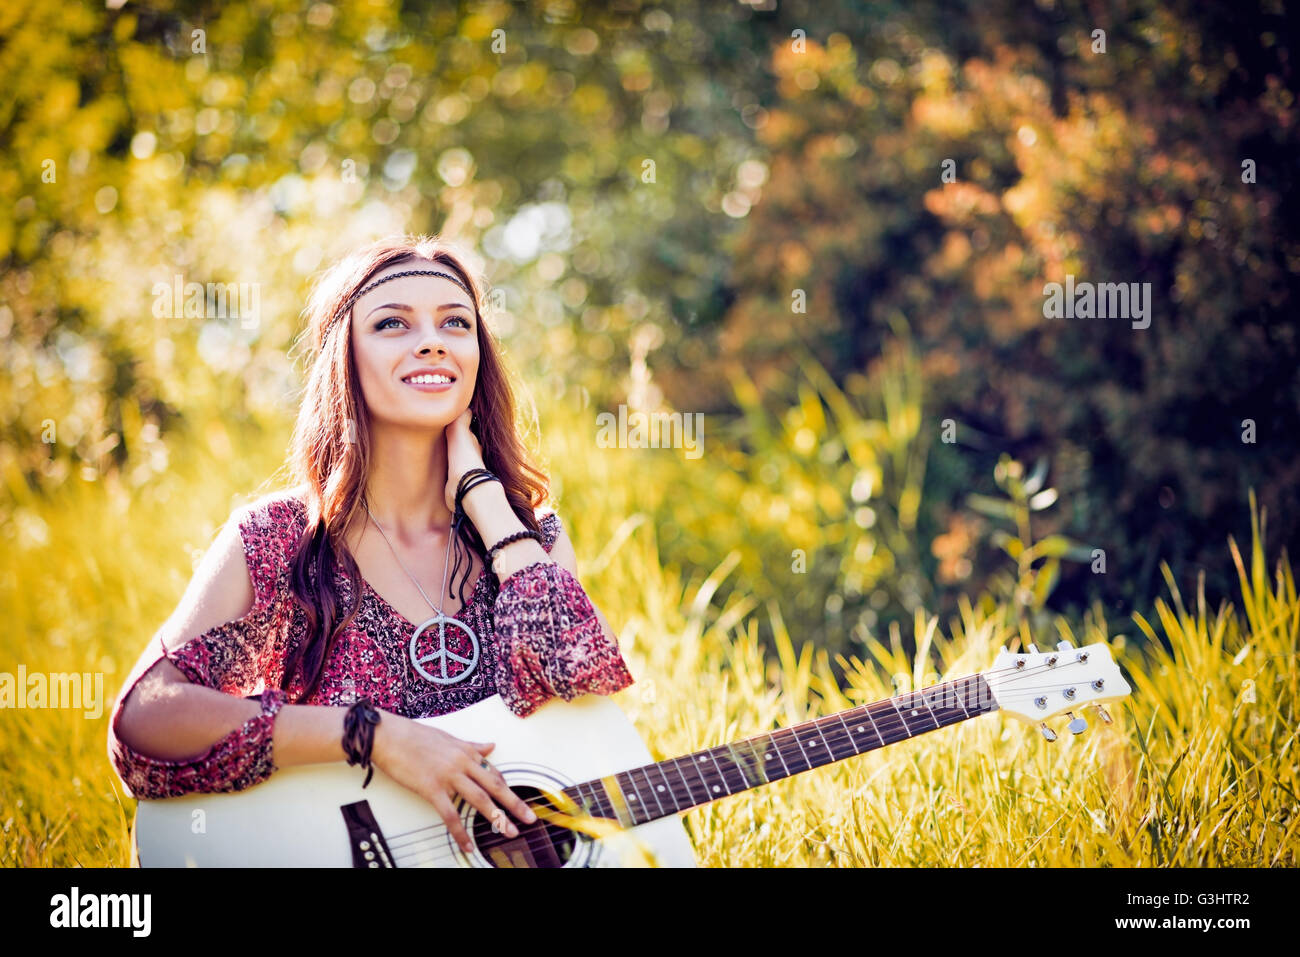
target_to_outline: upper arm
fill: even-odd
[[[121,725],[127,738],[133,723],[128,708],[131,699],[151,698],[165,685],[190,681],[186,675],[169,660],[159,657],[157,641],[170,653],[190,640],[228,622],[244,617],[253,609],[255,598],[237,518],[233,517],[222,529],[202,560],[176,609],[146,646],[126,682],[121,707]],[[132,695],[136,688],[142,689],[140,695]]]
[[[212,545],[204,556],[178,606],[161,630],[163,644],[169,650],[174,650],[189,640],[220,625],[244,617],[254,608],[255,596],[239,526],[238,512],[223,527]]]

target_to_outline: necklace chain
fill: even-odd
[[[442,588],[440,592],[440,606],[435,606],[431,601],[418,581],[402,561],[382,527],[370,512],[368,506],[363,503],[367,513],[378,529],[406,574],[409,576],[426,601],[439,617],[443,617],[441,602],[445,595],[447,580],[447,576],[449,571],[452,540],[454,536],[454,528],[449,533],[447,553],[444,563],[444,578]]]
[[[440,686],[452,685],[464,680],[475,670],[480,658],[480,641],[472,627],[444,614],[442,608],[433,604],[419,582],[402,561],[386,532],[370,512],[367,504],[363,501],[368,517],[373,521],[404,571],[411,579],[436,615],[416,627],[411,639],[408,652],[411,663],[419,674],[430,682]],[[447,643],[446,629],[449,625],[462,632],[471,645],[471,657],[467,658],[452,650]],[[436,624],[437,640],[434,650],[419,655],[418,643],[425,631]],[[450,531],[444,567],[444,576],[440,599],[445,595],[450,566],[451,546],[459,526],[458,520]],[[448,659],[455,660],[463,666],[458,675],[448,675]],[[429,671],[424,665],[435,660],[441,663],[436,673]]]

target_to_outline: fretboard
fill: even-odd
[[[973,675],[752,737],[566,787],[563,792],[592,816],[616,820],[626,827],[635,826],[929,732],[996,710],[996,703],[982,675]]]

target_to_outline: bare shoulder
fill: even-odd
[[[239,526],[250,508],[246,506],[235,511],[221,529],[201,561],[175,611],[162,627],[163,643],[169,649],[177,648],[187,641],[220,625],[243,617],[251,611],[256,600]]]
[[[157,655],[157,643],[160,639],[167,651],[173,651],[191,639],[227,622],[243,617],[252,610],[255,599],[238,524],[245,513],[240,509],[235,511],[219,532],[201,561],[176,609],[143,650],[131,673],[139,680],[128,679],[124,686],[119,735],[128,746],[135,746],[140,728],[140,712],[131,706],[131,699],[158,697],[166,685],[189,682],[187,676],[170,661]]]

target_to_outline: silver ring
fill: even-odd
[[[489,768],[489,764],[486,759],[482,758],[481,757],[480,766],[485,769]]]

